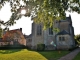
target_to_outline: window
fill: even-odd
[[[66,38],[62,37],[62,41],[66,40],[64,39]]]
[[[49,35],[53,35],[53,28],[49,28]]]
[[[59,37],[59,41],[61,41],[61,37]]]
[[[37,35],[41,35],[42,33],[42,27],[43,26],[39,25],[37,27]]]
[[[59,37],[59,41],[65,41],[65,37]]]

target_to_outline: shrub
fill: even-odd
[[[23,49],[27,47],[23,45],[16,45],[18,46],[10,45],[3,45],[5,46],[0,46],[0,49]]]
[[[37,44],[37,50],[40,51],[44,51],[45,49],[45,44]]]
[[[70,48],[69,51],[72,51],[78,48],[79,47],[72,47],[74,48]]]

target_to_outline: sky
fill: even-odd
[[[23,35],[24,34],[28,35],[31,34],[31,25],[32,27],[31,23],[34,21],[31,21],[31,17],[27,17],[21,16],[23,17],[15,22],[17,23],[12,26],[8,28],[10,29],[10,30],[22,28]],[[6,23],[7,19],[8,21],[11,15],[10,8],[9,4],[7,4],[1,9],[0,14],[0,20],[4,20]],[[4,28],[4,27],[3,26],[3,28]]]
[[[24,34],[28,35],[31,34],[32,24],[33,21],[31,21],[31,17],[24,17],[24,16],[16,22],[16,24],[10,27],[10,30],[22,28],[23,35]],[[80,14],[75,13],[77,12],[72,13],[66,12],[68,17],[70,13],[70,15],[71,15],[73,27],[74,27],[74,33],[75,35],[80,34]],[[0,10],[0,20],[4,20],[6,23],[7,19],[8,21],[11,15],[10,8],[10,7],[8,3]]]

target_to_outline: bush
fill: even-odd
[[[70,48],[69,51],[72,51],[78,48],[79,47],[72,47],[74,48]]]
[[[0,49],[23,49],[27,47],[23,45],[16,46],[12,45],[3,45],[5,46],[0,46]]]
[[[37,44],[37,50],[40,51],[44,51],[45,49],[45,44]]]

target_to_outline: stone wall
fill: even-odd
[[[69,32],[69,22],[60,22],[59,29],[60,27],[60,31],[65,30],[68,32]]]
[[[57,38],[57,49],[67,49],[72,48],[74,44],[73,45],[73,40],[72,40],[70,35],[58,35]],[[65,40],[64,41],[60,41],[59,38],[60,37],[65,37]]]

